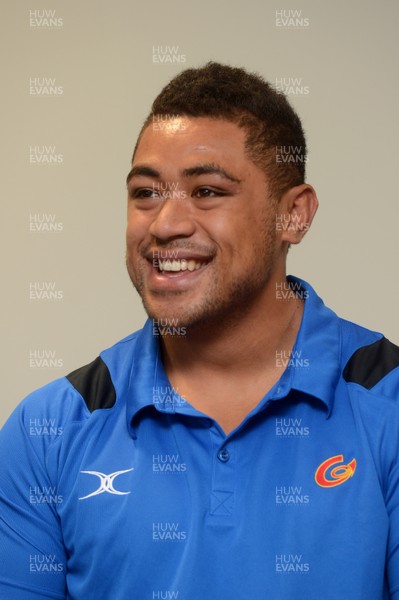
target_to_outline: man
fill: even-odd
[[[257,75],[211,62],[203,68],[186,70],[172,80],[158,96],[138,138],[128,179],[127,269],[150,317],[143,329],[103,352],[95,361],[34,393],[18,407],[1,433],[1,596],[10,600],[49,598],[126,600],[155,598],[261,600],[399,600],[398,375],[399,349],[382,336],[336,317],[306,282],[286,276],[285,263],[289,246],[300,242],[311,224],[318,202],[313,188],[305,182],[306,145],[300,121],[286,100]]]

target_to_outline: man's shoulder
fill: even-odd
[[[113,408],[127,386],[134,359],[134,352],[141,329],[124,338],[102,352],[91,362],[74,370],[69,374],[54,380],[30,393],[16,408],[6,424],[22,425],[26,432],[30,435],[47,435],[51,437],[59,435],[69,422],[85,421],[95,410],[103,408]]]
[[[342,341],[341,345],[342,353],[342,377],[347,384],[352,384],[366,392],[370,392],[374,396],[391,398],[398,402],[399,398],[399,346],[389,340],[382,333],[376,332],[344,319],[340,319]]]
[[[341,317],[328,307],[307,282],[291,276],[292,280],[307,292],[306,303],[310,303],[306,312],[307,318],[304,344],[313,339],[320,355],[317,362],[318,366],[325,360],[330,360],[331,368],[337,365],[343,380],[350,389],[356,387],[358,393],[362,392],[372,400],[375,396],[391,398],[399,405],[399,347],[382,334]]]

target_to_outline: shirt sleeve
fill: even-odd
[[[0,597],[9,600],[27,600],[66,599],[66,557],[56,505],[63,500],[58,494],[56,483],[50,479],[46,465],[46,452],[50,445],[57,442],[61,429],[54,421],[42,418],[36,408],[38,404],[22,403],[14,412],[0,432]]]
[[[387,571],[390,593],[390,600],[399,600],[399,466],[397,462],[391,469],[386,499],[387,507],[390,523],[387,554]]]
[[[381,457],[382,484],[384,492],[385,503],[389,521],[389,529],[386,556],[386,574],[389,592],[389,600],[399,600],[399,408],[398,404],[399,396],[399,377],[398,369],[394,369],[382,379],[380,383],[373,390],[373,394],[380,398],[390,398],[389,404],[379,404],[379,413],[375,419],[369,434],[371,438],[379,422],[386,423],[381,436],[376,436],[378,443],[378,450],[374,454]]]

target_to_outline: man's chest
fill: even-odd
[[[72,573],[82,568],[89,573],[107,552],[117,557],[120,576],[139,591],[137,599],[150,598],[153,590],[179,591],[180,597],[192,600],[206,593],[207,576],[192,588],[200,573],[208,573],[220,591],[239,589],[243,577],[250,576],[252,598],[267,598],[259,590],[270,593],[280,590],[276,598],[289,598],[293,589],[306,591],[320,585],[323,578],[345,578],[339,565],[371,564],[376,541],[385,538],[387,525],[385,510],[371,456],[355,434],[342,436],[342,429],[316,411],[280,407],[254,419],[247,429],[227,438],[208,419],[177,417],[146,419],[139,424],[136,440],[115,434],[108,444],[94,443],[86,447],[78,462],[73,459],[59,484],[65,501],[59,510]],[[111,591],[116,582],[107,579]]]

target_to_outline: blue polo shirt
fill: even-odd
[[[280,379],[236,429],[226,436],[216,422],[194,408],[170,386],[160,359],[159,340],[149,320],[143,329],[103,352],[94,362],[32,393],[14,412],[0,433],[0,598],[7,600],[69,599],[78,600],[148,600],[174,598],[181,600],[399,600],[399,407],[399,349],[380,335],[338,318],[305,282],[290,277],[291,284],[306,299],[302,323],[292,354],[275,356],[286,368]]]

